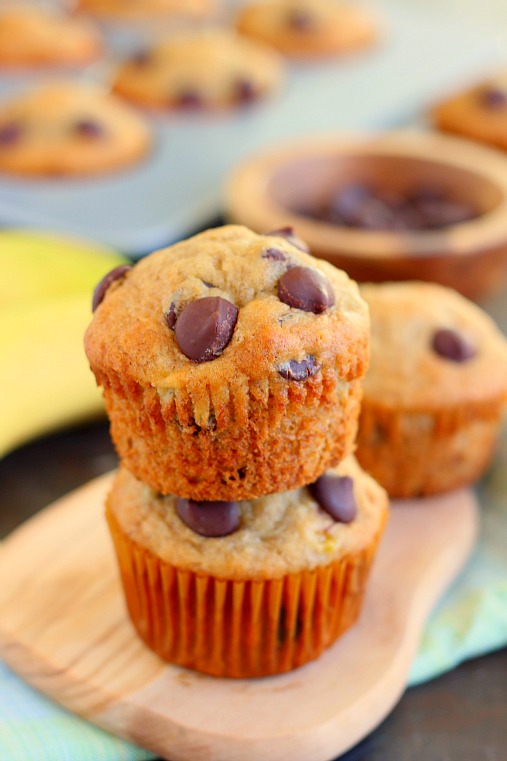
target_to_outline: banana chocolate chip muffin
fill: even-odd
[[[507,342],[491,318],[477,306],[449,288],[430,283],[405,282],[362,285],[360,290],[371,310],[371,363],[365,379],[356,455],[361,465],[394,497],[406,498],[443,492],[470,484],[482,475],[490,462],[499,431],[507,397]]]
[[[226,30],[213,29],[203,32],[181,33],[148,49],[139,52],[121,65],[113,81],[113,88],[116,93],[142,106],[166,110],[199,110],[231,108],[255,102],[277,91],[281,85],[284,69],[283,62],[277,53],[261,43],[253,42]]]
[[[67,177],[101,174],[126,167],[142,159],[152,146],[151,132],[144,119],[126,104],[99,86],[72,81],[64,81],[39,86],[0,103],[0,171],[18,175]]]
[[[173,496],[161,496],[134,478],[126,468],[120,468],[107,501],[107,517],[116,550],[129,614],[143,642],[168,661],[212,675],[232,677],[252,677],[285,672],[314,659],[356,620],[361,608],[370,567],[386,521],[388,504],[386,492],[361,470],[352,456],[309,486],[248,501],[197,502]]]
[[[443,131],[449,132],[502,149],[507,151],[507,70],[471,85],[451,94],[433,107],[430,113],[430,117],[437,128]]]
[[[85,349],[98,383],[102,386],[117,452],[134,475],[157,492],[199,500],[247,499],[308,484],[353,450],[361,395],[361,379],[366,370],[369,353],[369,312],[355,285],[344,272],[296,247],[303,244],[283,230],[260,236],[243,227],[231,225],[207,231],[140,260],[131,270],[112,276],[96,290],[96,312],[85,336]]]
[[[140,21],[152,19],[183,18],[192,19],[199,19],[207,16],[216,10],[215,0],[78,0],[77,6],[79,10],[90,12],[98,17],[112,21]]]
[[[19,7],[5,7],[0,9],[0,67],[4,68],[60,66],[83,66],[95,60],[102,53],[103,45],[98,31],[87,20],[70,17],[32,4]]]
[[[378,35],[378,24],[376,19],[369,13],[350,4],[333,0],[255,0],[240,9],[237,14],[236,27],[242,34],[269,44],[287,56],[310,58],[342,55],[372,45]]]

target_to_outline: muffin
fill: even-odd
[[[225,677],[255,677],[289,671],[317,657],[354,623],[360,611],[369,570],[387,518],[387,495],[369,476],[365,475],[351,456],[308,487],[243,502],[198,503],[172,496],[161,496],[137,480],[125,467],[119,470],[107,501],[107,517],[115,546],[129,613],[138,634],[151,649],[170,662],[205,673]]]
[[[95,28],[83,19],[77,19],[33,6],[7,7],[0,9],[0,67],[13,68],[24,67],[69,66],[80,66],[88,64],[100,56],[103,48],[101,39]]]
[[[0,171],[19,175],[68,177],[100,174],[126,167],[142,159],[150,149],[152,141],[151,132],[143,118],[114,96],[96,85],[68,81],[41,85],[0,103]]]
[[[101,18],[113,21],[139,21],[151,19],[181,18],[198,19],[207,16],[215,10],[215,0],[127,0],[78,0],[77,6],[79,10],[89,12]]]
[[[369,322],[367,306],[347,274],[297,248],[304,245],[285,230],[259,236],[244,227],[231,225],[209,230],[140,260],[133,268],[107,280],[97,288],[94,317],[85,335],[85,348],[92,369],[103,390],[114,442],[121,458],[134,475],[157,492],[199,500],[242,500],[291,489],[311,482],[353,450],[361,395],[361,382],[369,357]]]
[[[480,308],[452,290],[435,284],[414,282],[361,285],[361,294],[369,305],[371,318],[371,363],[365,379],[356,455],[363,468],[385,487],[391,497],[407,498],[440,493],[470,484],[482,475],[490,462],[497,438],[507,395],[507,342],[494,323]]]
[[[141,51],[122,64],[113,78],[113,88],[116,93],[142,106],[166,110],[177,109],[218,109],[229,108],[251,103],[272,94],[280,88],[283,77],[283,64],[277,53],[259,43],[247,40],[226,30],[213,29],[208,31],[180,34],[156,45],[150,49]]]
[[[465,88],[445,98],[431,109],[430,116],[435,126],[440,130],[457,134],[470,139],[507,150],[507,72],[503,72]]]
[[[376,40],[378,33],[378,23],[369,13],[354,6],[332,0],[261,0],[246,5],[239,10],[236,19],[236,27],[240,33],[271,45],[287,56],[314,58],[341,55],[369,46]]]

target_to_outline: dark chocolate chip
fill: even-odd
[[[18,123],[14,122],[10,122],[0,127],[0,145],[4,146],[11,145],[19,140],[22,135],[23,130],[22,126]]]
[[[179,107],[192,109],[197,108],[201,108],[203,105],[203,100],[201,96],[197,91],[193,90],[183,90],[176,98],[176,102]]]
[[[316,21],[315,16],[310,11],[303,9],[295,9],[290,11],[286,18],[287,24],[290,28],[297,31],[306,32],[311,30],[315,27]]]
[[[234,92],[233,96],[239,103],[249,103],[255,100],[258,96],[258,91],[255,85],[250,79],[242,78],[237,81],[234,85]]]
[[[174,329],[177,319],[175,302],[171,302],[169,309],[165,314],[165,320],[167,325],[170,329]]]
[[[452,329],[443,328],[435,331],[432,338],[432,347],[435,352],[442,357],[450,361],[459,363],[468,361],[477,355],[476,349],[474,345],[458,332]]]
[[[504,109],[507,105],[507,92],[499,87],[491,86],[482,88],[479,92],[479,97],[482,105],[488,108],[495,109]]]
[[[226,536],[238,530],[241,522],[241,515],[237,502],[218,501],[200,502],[178,497],[176,509],[178,515],[185,525],[199,535],[207,537],[219,537]]]
[[[150,51],[146,49],[141,49],[134,53],[130,58],[130,62],[135,65],[139,66],[143,66],[149,63],[152,59],[152,55]]]
[[[91,119],[82,119],[75,122],[73,126],[73,131],[78,135],[82,137],[94,139],[103,137],[105,134],[105,127],[100,123]]]
[[[297,248],[307,253],[310,251],[309,246],[300,238],[296,234],[293,227],[287,226],[282,228],[263,233],[264,235],[268,236],[285,238],[287,241]]]
[[[94,289],[92,301],[92,311],[94,312],[102,302],[108,290],[112,283],[121,279],[132,269],[132,265],[125,264],[117,267],[112,270],[107,274],[103,278]]]
[[[320,369],[321,365],[317,363],[315,357],[309,355],[300,362],[293,360],[283,363],[278,368],[278,373],[285,379],[293,381],[303,381],[315,375]]]
[[[355,500],[353,488],[353,479],[348,476],[339,476],[328,474],[324,474],[309,486],[310,493],[319,504],[321,508],[331,516],[336,522],[348,523],[354,520],[357,514],[357,506]]]
[[[350,226],[359,226],[362,209],[365,203],[371,199],[372,195],[370,190],[364,186],[356,185],[352,185],[341,189],[332,195],[324,212],[324,216],[328,216],[329,220],[344,224]]]
[[[278,261],[286,261],[287,258],[285,253],[279,249],[271,247],[265,250],[262,255],[262,258],[267,259]]]
[[[331,284],[327,278],[318,271],[307,267],[298,266],[290,269],[280,278],[278,285],[278,295],[281,301],[292,307],[317,314],[322,313],[335,303],[335,297]]]
[[[181,351],[190,359],[196,362],[205,362],[215,359],[225,348],[231,340],[237,320],[238,310],[232,303],[222,297],[203,297],[188,304],[183,310],[177,320],[175,330],[176,341]]]

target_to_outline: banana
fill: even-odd
[[[93,287],[108,271],[127,260],[108,249],[61,237],[16,231],[0,231],[0,378],[1,400],[0,429],[0,452],[2,456],[31,439],[61,426],[103,414],[102,396],[96,387],[83,350],[83,335],[91,317],[91,299]]]

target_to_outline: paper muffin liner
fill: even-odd
[[[185,388],[175,392],[162,392],[111,373],[96,376],[102,386],[114,443],[121,458],[136,477],[160,494],[174,494],[196,500],[243,500],[292,489],[310,483],[353,451],[358,422],[362,390],[360,380],[347,382],[339,378],[333,368],[319,373],[303,382],[268,380],[248,383],[238,379],[212,389],[204,387],[192,392]]]
[[[268,676],[290,671],[316,658],[356,621],[361,608],[369,572],[381,533],[381,529],[367,547],[353,554],[335,560],[327,565],[274,579],[225,579],[177,568],[136,543],[124,532],[111,511],[107,510],[107,518],[116,551],[128,611],[134,627],[147,646],[168,662],[214,676],[240,678]]]
[[[462,405],[450,409],[410,411],[390,409],[364,402],[361,412],[357,444],[356,457],[363,468],[394,498],[407,498],[433,495],[464,487],[478,480],[490,465],[499,436],[502,420],[503,400],[498,398],[488,402]]]

